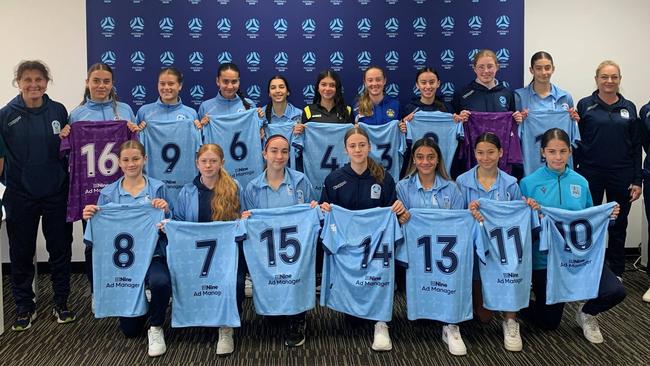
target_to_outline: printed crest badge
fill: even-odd
[[[382,190],[380,185],[376,183],[371,186],[371,191],[370,198],[373,199],[379,199],[381,195],[381,190]]]
[[[302,190],[296,190],[296,198],[298,203],[305,203],[304,200],[304,194]]]
[[[181,114],[178,114],[176,117],[177,120],[181,120],[185,119],[185,116]]]
[[[507,101],[505,96],[500,96],[499,99],[499,101],[502,107],[506,107],[506,103]]]
[[[449,196],[444,196],[443,200],[443,204],[445,209],[450,209],[451,207],[451,201]]]
[[[621,109],[620,112],[620,116],[625,119],[629,119],[629,111],[626,109]]]
[[[395,111],[393,109],[389,108],[386,112],[387,117],[392,118],[396,117],[395,116]]]
[[[581,187],[578,185],[572,185],[574,184],[570,185],[570,190],[572,197],[577,198],[579,198],[581,195]]]
[[[568,103],[563,103],[562,102],[561,107],[563,110],[568,111],[570,107],[569,107]]]
[[[540,189],[543,194],[545,194],[547,189],[545,188],[547,187],[542,186],[544,187],[540,187],[542,188]]]
[[[59,121],[57,120],[53,120],[51,123],[52,128],[53,132],[53,134],[57,134],[56,135],[60,134],[61,130],[61,126]]]

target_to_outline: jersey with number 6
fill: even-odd
[[[177,221],[171,221],[164,225],[168,239],[167,258],[172,284],[172,327],[189,327],[196,326],[219,327],[240,327],[240,321],[236,298],[236,281],[238,258],[238,243],[245,239],[245,230],[242,221],[200,223]]]
[[[153,208],[149,202],[141,204],[120,204],[110,203],[102,206],[88,222],[84,236],[84,243],[92,247],[93,263],[93,294],[95,306],[95,317],[99,318],[116,316],[129,317],[144,315],[148,307],[144,293],[144,282],[159,236],[156,225],[163,220],[164,215],[162,210]]]
[[[472,318],[472,281],[474,246],[479,237],[478,223],[467,210],[432,209],[417,208],[409,210],[411,216],[404,227],[405,242],[408,251],[407,288],[407,314],[409,320],[422,319],[432,319],[451,324],[455,324]]]
[[[244,244],[244,252],[253,284],[253,299],[256,313],[263,315],[293,315],[312,309],[315,305],[315,269],[316,243],[320,227],[320,208],[310,208],[309,203],[280,208],[264,209],[253,209],[251,217],[245,220],[247,239]]]
[[[68,200],[67,221],[72,222],[82,219],[82,208],[89,204],[96,204],[101,189],[114,181],[122,175],[121,171],[118,165],[118,155],[120,144],[135,137],[128,129],[125,121],[107,121],[95,122],[81,121],[70,125],[71,129],[70,135],[62,140],[60,149],[61,153],[69,153],[69,162],[70,180]]]
[[[401,230],[395,214],[390,208],[375,208],[352,211],[332,204],[332,211],[326,214],[321,238],[326,250],[323,266],[320,300],[320,305],[361,318],[379,321],[389,321],[392,317],[394,285],[394,269],[396,261],[404,261],[406,257]]]
[[[548,250],[546,300],[547,304],[585,300],[597,297],[604,260],[606,238],[610,215],[617,202],[604,204],[577,211],[572,211],[542,206],[542,231],[540,237],[540,251]]]
[[[522,200],[508,201],[502,201],[479,198],[480,212],[484,219],[482,226],[482,235],[476,250],[481,261],[478,263],[481,279],[484,307],[491,310],[516,312],[523,308],[528,307],[529,302],[532,272],[532,238],[531,231],[540,227],[538,215]]]

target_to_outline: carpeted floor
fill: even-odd
[[[391,332],[394,347],[392,352],[378,353],[371,350],[372,324],[351,324],[342,314],[318,307],[309,313],[306,346],[291,350],[283,346],[283,328],[279,321],[255,315],[251,299],[246,300],[241,329],[235,335],[236,349],[234,354],[223,358],[216,356],[217,329],[207,328],[172,329],[166,324],[165,335],[169,351],[163,356],[153,360],[146,355],[147,339],[145,334],[135,339],[125,339],[119,332],[116,319],[94,319],[90,311],[90,300],[86,278],[80,274],[73,275],[70,307],[78,312],[78,320],[74,323],[59,326],[50,315],[52,297],[48,275],[39,275],[39,290],[41,294],[37,309],[38,317],[31,330],[21,333],[11,331],[15,308],[10,292],[9,278],[4,275],[5,332],[0,338],[0,365],[123,365],[148,364],[291,365],[536,365],[626,365],[647,364],[650,359],[650,304],[642,302],[641,297],[650,284],[646,274],[632,269],[623,275],[628,295],[623,303],[600,317],[600,325],[605,338],[605,344],[592,345],[585,339],[574,319],[577,304],[567,305],[560,329],[550,332],[542,332],[523,321],[521,328],[524,350],[518,353],[510,353],[503,349],[500,316],[485,325],[472,320],[461,325],[461,332],[468,349],[468,355],[464,357],[450,356],[440,338],[441,324],[431,321],[407,321],[404,295],[397,292]]]

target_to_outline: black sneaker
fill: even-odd
[[[67,306],[63,305],[65,306],[55,306],[53,309],[52,313],[53,315],[56,319],[57,323],[62,324],[73,322],[76,320],[76,313],[73,311],[67,309]]]
[[[32,321],[34,321],[36,317],[36,313],[34,312],[28,312],[24,313],[21,313],[17,314],[16,319],[13,325],[12,326],[12,330],[17,331],[24,331],[30,328],[32,324]]]
[[[285,340],[285,346],[292,347],[297,347],[302,346],[305,342],[305,333],[306,323],[305,319],[290,319],[289,328]]]

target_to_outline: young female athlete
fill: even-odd
[[[399,118],[399,101],[394,97],[385,94],[384,90],[387,80],[384,70],[378,66],[369,66],[363,73],[364,90],[359,96],[354,111],[356,113],[355,122],[361,122],[372,125],[378,125],[385,124],[391,121]]]
[[[289,102],[287,99],[291,92],[287,79],[281,75],[275,75],[269,80],[267,90],[270,100],[268,104],[261,109],[263,112],[263,117],[266,121],[266,123],[300,122],[302,111]]]
[[[224,168],[224,153],[221,147],[215,144],[203,144],[198,152],[196,162],[199,173],[192,183],[186,184],[180,192],[173,216],[174,220],[197,222],[230,221],[240,218],[244,206],[241,195],[242,189],[238,182],[227,173]],[[222,355],[229,354],[234,351],[233,329],[229,327],[220,327],[219,332],[219,337],[217,345],[217,354]],[[243,251],[240,245],[237,279],[237,302],[240,315],[244,296],[244,265],[245,261]]]
[[[584,209],[593,206],[592,198],[587,180],[566,165],[571,152],[571,147],[568,135],[562,129],[554,128],[545,132],[541,139],[542,153],[546,160],[546,165],[541,167],[521,181],[521,189],[524,196],[535,200],[539,205],[574,210]],[[622,284],[616,277],[607,264],[604,263],[597,297],[588,301],[580,307],[576,315],[577,322],[582,327],[585,338],[593,343],[603,343],[603,337],[600,331],[598,322],[597,315],[614,307],[625,298],[625,290]],[[558,328],[563,313],[564,303],[546,305],[547,260],[547,253],[539,251],[539,240],[534,240],[533,245],[533,266],[532,283],[535,296],[534,304],[530,308],[533,321],[542,329],[552,330]],[[622,211],[618,205],[613,209],[612,217],[616,217]],[[571,193],[577,191],[582,193],[578,195]]]
[[[193,121],[198,118],[197,112],[192,108],[183,104],[179,95],[183,85],[183,76],[180,70],[174,67],[165,67],[159,72],[158,79],[158,87],[159,97],[157,101],[153,103],[143,105],[138,111],[136,118],[136,124],[145,126],[147,121],[156,120],[160,121],[189,119]]]
[[[109,203],[120,203],[124,204],[135,203],[151,202],[152,206],[165,211],[166,216],[170,217],[171,213],[164,183],[156,179],[148,177],[142,172],[147,158],[142,144],[134,140],[129,140],[121,145],[119,151],[119,166],[123,173],[121,178],[101,190],[97,205],[87,205],[83,210],[83,219],[88,220],[99,210],[99,206]],[[162,252],[161,240],[166,240],[160,237],[147,274],[147,281],[151,296],[148,315],[150,327],[148,331],[148,355],[152,357],[159,356],[166,352],[166,346],[162,327],[165,321],[167,309],[171,295],[171,280],[166,259]],[[147,320],[147,315],[132,318],[124,317],[119,318],[120,329],[126,337],[135,337],[140,334]]]
[[[404,106],[401,110],[401,119],[400,128],[402,132],[406,132],[406,123],[413,119],[413,114],[417,111],[437,111],[451,113],[455,112],[450,104],[436,98],[437,89],[440,87],[440,80],[438,72],[434,69],[428,66],[419,70],[416,74],[416,79],[415,84],[420,93],[420,97],[415,97]]]
[[[353,123],[351,107],[345,104],[342,91],[342,86],[339,75],[334,70],[324,70],[318,76],[314,86],[315,94],[313,103],[304,107],[300,123],[315,122],[344,123]],[[293,133],[302,133],[305,127],[304,125],[297,125]]]
[[[369,155],[371,147],[367,133],[361,127],[355,126],[346,133],[344,140],[346,152],[351,161],[343,167],[336,170],[328,175],[325,180],[320,200],[322,210],[331,211],[331,204],[335,204],[350,210],[359,210],[377,207],[389,207],[399,216],[405,214],[406,210],[401,201],[397,200],[394,180],[392,176],[384,170],[383,166],[372,159]],[[392,349],[392,343],[389,335],[388,326],[385,322],[377,322],[375,325],[374,340],[371,348],[378,351],[387,351]]]

